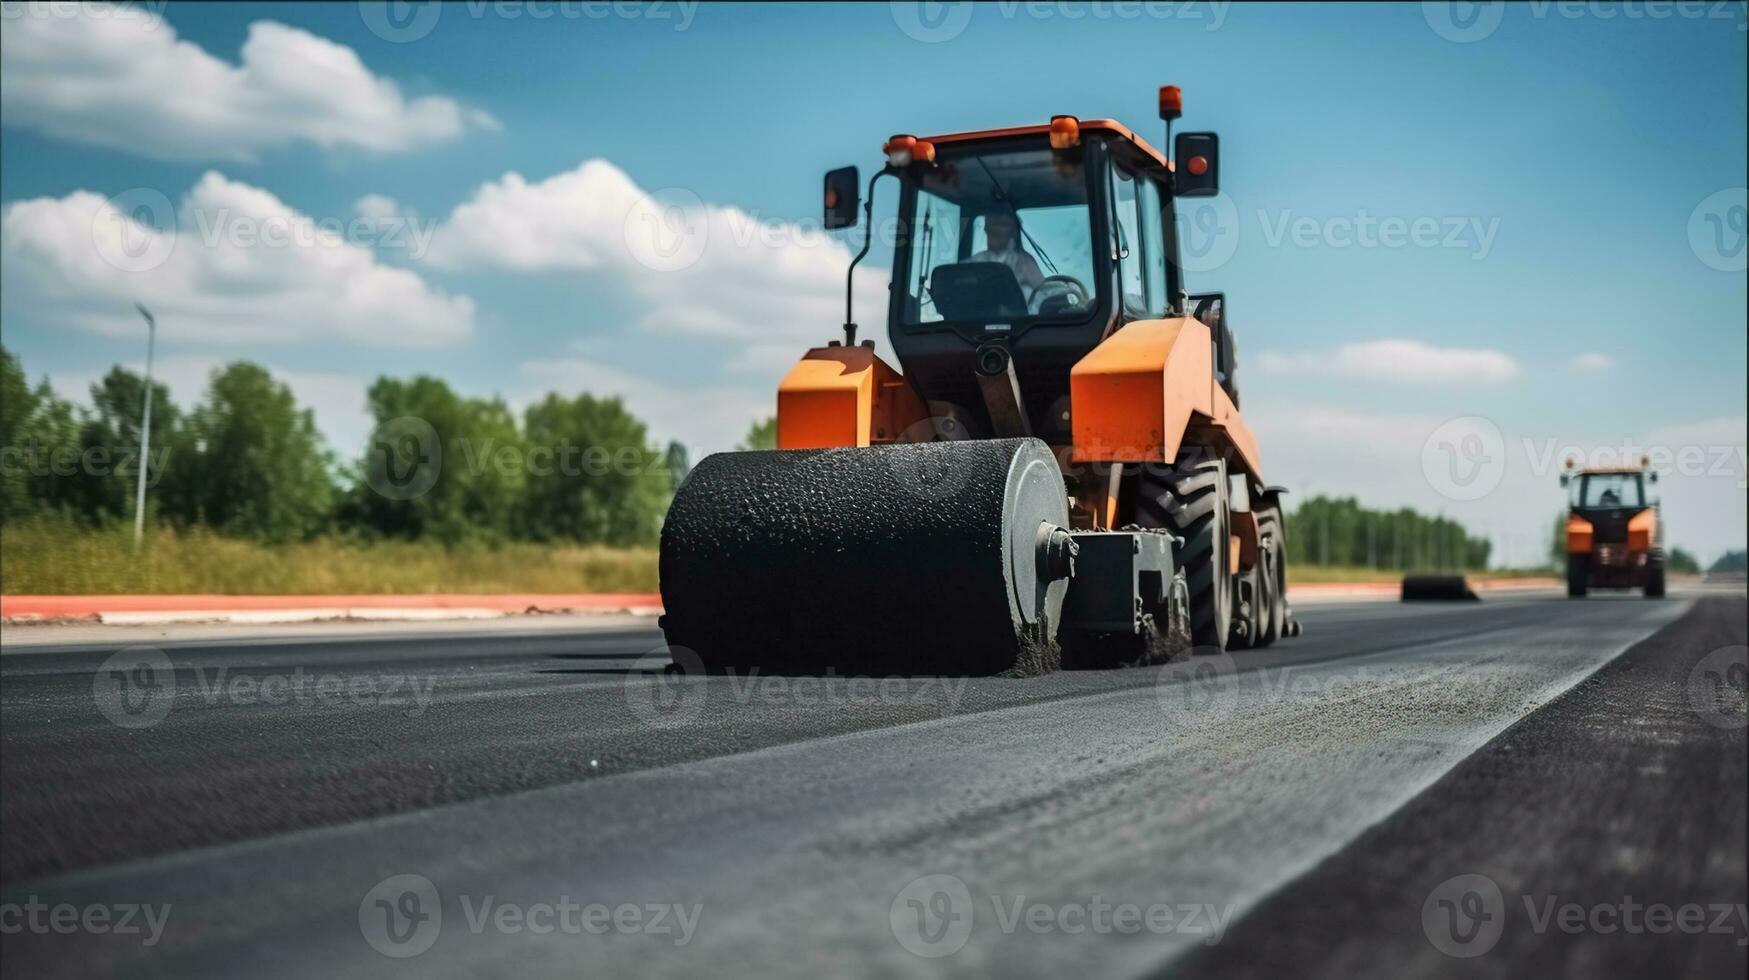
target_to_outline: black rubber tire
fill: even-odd
[[[1570,598],[1581,598],[1587,596],[1588,576],[1588,557],[1584,555],[1569,555],[1567,573],[1567,593]]]
[[[1145,471],[1136,506],[1137,521],[1144,526],[1168,528],[1185,542],[1174,556],[1187,578],[1192,640],[1200,653],[1216,653],[1226,651],[1232,622],[1233,580],[1228,568],[1229,488],[1225,461],[1196,449],[1182,454],[1171,470],[1161,473],[1157,468]]]
[[[1271,503],[1257,511],[1259,534],[1264,551],[1260,558],[1261,576],[1266,613],[1262,619],[1259,634],[1254,646],[1267,647],[1281,637],[1286,625],[1287,613],[1285,595],[1285,547],[1284,526],[1278,504]]]
[[[1665,592],[1665,569],[1661,560],[1653,560],[1648,563],[1645,580],[1643,586],[1643,594],[1645,598],[1652,599],[1664,598]]]

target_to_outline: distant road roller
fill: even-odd
[[[864,674],[1015,673],[1164,662],[1191,653],[1266,646],[1299,630],[1287,605],[1282,488],[1265,483],[1256,440],[1240,415],[1235,350],[1222,293],[1189,294],[1180,257],[1178,199],[1217,195],[1220,153],[1215,133],[1170,133],[1182,107],[1177,87],[1159,92],[1173,161],[1117,121],[1054,116],[1048,124],[886,141],[885,164],[864,189],[855,166],[825,175],[825,227],[867,226],[851,272],[869,251],[874,193],[882,177],[893,177],[899,194],[887,328],[901,372],[857,337],[848,282],[844,339],[807,351],[777,390],[777,450],[713,454],[701,461],[678,489],[661,534],[660,574],[666,639],[710,670]]]
[[[1645,459],[1638,466],[1576,467],[1568,460],[1560,479],[1570,494],[1565,530],[1567,558],[1567,590],[1570,598],[1585,597],[1591,589],[1640,589],[1646,598],[1662,598],[1665,593],[1665,565],[1664,538],[1659,504],[1653,494],[1658,475]]]

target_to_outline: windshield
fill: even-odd
[[[1640,474],[1632,473],[1602,473],[1581,475],[1575,506],[1586,508],[1618,507],[1625,508],[1639,508],[1644,506]]]
[[[1036,149],[942,152],[939,165],[921,176],[906,219],[909,230],[905,322],[914,324],[946,321],[1007,322],[1034,316],[1083,316],[1095,306],[1091,224],[1084,167],[1041,147]]]

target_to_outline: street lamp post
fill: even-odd
[[[153,393],[152,371],[155,342],[155,321],[151,313],[142,305],[136,303],[136,308],[146,321],[148,328],[148,346],[145,375],[143,416],[140,433],[140,454],[137,467],[136,506],[134,537],[134,548],[139,549],[143,536],[144,511]]]

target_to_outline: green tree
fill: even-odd
[[[368,403],[377,426],[357,468],[357,480],[343,514],[345,520],[378,535],[408,538],[431,537],[450,545],[469,540],[497,540],[509,535],[524,493],[528,456],[514,417],[502,399],[471,399],[460,396],[441,380],[420,376],[407,380],[380,377],[368,391]]]
[[[187,446],[172,465],[185,492],[181,497],[178,517],[226,531],[278,541],[307,537],[321,529],[328,520],[334,500],[331,457],[324,447],[309,410],[299,408],[289,388],[258,365],[240,361],[213,372],[204,399],[189,417]]]
[[[777,448],[777,421],[775,416],[770,416],[751,425],[746,436],[736,447],[737,450],[744,451],[773,450]]]
[[[1726,552],[1709,567],[1708,571],[1712,573],[1742,573],[1749,570],[1749,554],[1740,549]]]
[[[32,388],[19,358],[0,346],[0,520],[10,520],[46,510],[76,510],[80,454],[79,435],[85,416],[67,401],[57,398],[45,380]]]
[[[1443,517],[1430,517],[1405,508],[1392,512],[1370,510],[1360,506],[1354,498],[1309,497],[1287,515],[1289,562],[1403,570],[1422,568],[1485,569],[1491,556],[1491,543],[1486,538],[1469,535],[1460,523]]]
[[[648,543],[656,539],[663,513],[677,479],[671,470],[677,443],[664,452],[649,447],[645,425],[626,411],[618,398],[597,398],[583,393],[570,400],[552,393],[525,412],[525,432],[530,451],[530,465],[521,523],[526,534],[537,539],[562,538],[591,543],[626,544]],[[678,463],[685,465],[683,449]]]
[[[1670,550],[1666,560],[1666,566],[1668,571],[1681,574],[1699,574],[1701,570],[1698,562],[1692,554],[1679,547],[1675,547]]]
[[[94,410],[80,428],[81,467],[74,484],[75,507],[81,515],[94,522],[132,519],[138,477],[140,430],[145,386],[143,377],[117,365],[89,389]],[[181,416],[164,384],[155,381],[147,474],[149,508],[158,502],[150,491],[157,489],[181,444]]]

